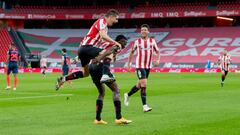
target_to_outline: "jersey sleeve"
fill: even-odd
[[[103,20],[105,19],[100,19],[97,24],[96,27],[98,30],[103,30],[107,28],[107,23]]]
[[[138,41],[139,40],[135,40],[133,46],[132,47],[132,51],[135,51],[137,49]]]

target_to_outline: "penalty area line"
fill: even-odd
[[[54,95],[39,96],[36,96],[22,97],[8,98],[4,98],[0,99],[0,101],[12,100],[25,99],[31,99],[42,98],[57,97],[74,96],[72,95],[74,94],[56,94]]]

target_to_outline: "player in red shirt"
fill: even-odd
[[[229,70],[229,66],[231,62],[231,58],[229,54],[228,54],[226,50],[224,50],[223,54],[219,57],[218,62],[218,63],[220,66],[222,74],[221,79],[222,80],[221,83],[221,87],[223,87],[225,79],[227,75]]]
[[[106,56],[114,52],[121,47],[121,45],[108,36],[107,31],[108,33],[108,26],[112,26],[114,24],[118,22],[118,11],[111,9],[106,14],[103,18],[98,19],[92,26],[87,34],[82,41],[79,48],[78,53],[78,58],[80,59],[83,69],[83,71],[78,71],[66,76],[61,77],[57,79],[56,89],[57,91],[60,87],[65,81],[72,80],[89,76],[89,64],[92,59],[95,59],[96,62],[98,62]],[[108,50],[103,50],[99,44],[101,44],[102,40],[104,40],[108,42],[113,43],[115,46]],[[109,77],[106,79],[113,80],[111,79],[113,78]]]
[[[153,63],[154,66],[158,66],[160,63],[160,54],[159,49],[157,46],[157,44],[154,38],[149,37],[149,27],[147,24],[143,24],[141,27],[141,38],[140,38],[136,40],[135,41],[129,56],[128,63],[128,67],[130,70],[130,64],[135,51],[137,52],[136,61],[136,70],[138,78],[137,84],[133,86],[133,87],[130,91],[130,92],[124,94],[124,102],[127,107],[129,103],[129,97],[133,95],[135,93],[140,89],[141,89],[141,97],[143,106],[143,110],[144,112],[148,112],[152,110],[146,103],[146,92],[147,80],[149,75],[150,69],[152,66]],[[152,63],[154,53],[156,53],[157,57],[157,59],[156,61]]]

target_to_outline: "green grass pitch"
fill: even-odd
[[[220,73],[207,74],[201,73],[152,73],[149,78],[147,90],[147,103],[153,108],[152,112],[147,113],[143,113],[139,91],[130,99],[129,107],[125,107],[122,101],[122,113],[124,117],[133,120],[133,123],[126,125],[115,125],[114,120],[115,116],[111,92],[108,88],[106,92],[102,117],[109,124],[105,125],[94,125],[93,122],[95,118],[95,104],[97,95],[97,91],[90,79],[90,78],[75,80],[72,85],[65,84],[63,88],[56,92],[54,89],[54,85],[56,78],[59,74],[47,74],[46,78],[40,74],[29,73],[27,74],[19,74],[19,85],[16,91],[12,91],[8,94],[4,89],[6,85],[4,74],[0,75],[1,80],[0,85],[1,90],[0,97],[0,135],[114,135],[130,135],[240,135],[240,75],[235,73],[230,73],[225,82],[224,88],[220,88]],[[133,73],[117,73],[116,77],[121,90],[121,98],[123,102],[123,93],[129,90],[136,82],[137,76]]]

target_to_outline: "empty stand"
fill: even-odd
[[[1,36],[0,41],[0,48],[1,46],[0,53],[0,62],[6,62],[7,58],[7,52],[12,42],[12,40],[7,30],[8,29],[0,29],[0,38]]]
[[[161,51],[161,62],[190,63],[204,63],[209,60],[216,62],[221,52],[226,48],[230,53],[234,62],[240,62],[239,58],[240,54],[240,41],[239,34],[240,28],[236,27],[222,27],[220,28],[152,28],[151,36],[155,37],[157,41]],[[44,34],[47,39],[49,38],[58,39],[59,42],[52,42],[52,44],[46,45],[39,42],[32,43],[25,42],[32,52],[33,53],[39,53],[53,59],[61,59],[61,49],[65,47],[68,51],[68,53],[73,59],[77,54],[78,46],[88,29],[70,30],[72,29],[60,30],[55,30],[43,29],[39,30],[23,29],[18,32],[26,33],[34,37],[40,37]],[[127,62],[129,51],[132,46],[134,41],[138,36],[138,29],[111,29],[109,32],[110,36],[114,38],[123,31],[125,31],[124,33],[128,38],[128,44],[124,50],[122,50],[118,56],[117,61],[123,63]]]

